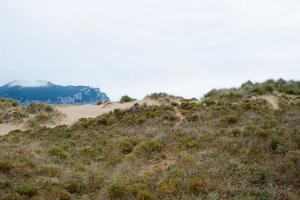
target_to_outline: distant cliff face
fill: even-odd
[[[99,88],[95,88],[87,86],[65,86],[57,85],[47,81],[39,81],[32,83],[21,81],[14,81],[0,87],[0,96],[2,97],[11,98],[17,100],[21,103],[26,104],[35,101],[50,103],[58,104],[62,104],[66,103],[71,104],[77,104],[90,103],[98,101],[105,101],[109,100],[108,96],[104,93],[99,90]]]

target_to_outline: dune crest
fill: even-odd
[[[61,112],[64,116],[61,120],[54,124],[45,125],[48,127],[54,127],[58,125],[70,125],[74,123],[81,118],[92,118],[108,113],[113,110],[116,109],[120,109],[124,110],[129,108],[136,104],[158,105],[159,103],[156,101],[149,98],[145,98],[142,100],[138,100],[126,103],[112,102],[105,103],[101,105],[90,104],[78,105],[59,105],[55,107],[57,110]],[[3,123],[5,124],[0,124],[0,136],[8,134],[11,131],[19,129],[20,130],[26,130],[26,127],[24,123],[17,124],[11,123]]]

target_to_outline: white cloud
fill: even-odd
[[[198,97],[205,92],[213,87],[236,85],[248,79],[261,80],[268,78],[300,78],[300,60],[299,56],[300,48],[300,2],[296,0],[254,0],[250,1],[242,0],[213,0],[209,1],[189,0],[168,0],[162,1],[130,0],[126,1],[116,0],[107,1],[101,0],[55,0],[51,1],[41,0],[18,0],[10,1],[0,0],[0,84],[16,79],[35,80],[43,79],[64,84],[86,84],[99,86],[115,99],[126,93],[133,96],[142,97],[151,92],[162,90],[189,97],[194,96]]]

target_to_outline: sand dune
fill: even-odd
[[[86,118],[95,117],[109,112],[114,110],[115,109],[127,109],[131,107],[136,103],[143,104],[152,105],[156,105],[159,103],[155,101],[150,99],[143,99],[143,100],[125,103],[117,103],[119,102],[112,103],[108,103],[101,105],[88,104],[82,105],[74,105],[58,106],[57,108],[58,110],[66,115],[58,124],[65,124],[70,125],[74,123],[81,118]]]
[[[135,104],[137,103],[141,104],[154,105],[158,105],[157,101],[146,98],[145,99],[126,103],[121,103],[117,102],[107,103],[100,105],[89,104],[81,105],[62,105],[56,106],[56,110],[57,109],[65,115],[65,117],[55,124],[47,125],[48,127],[52,127],[63,124],[70,125],[74,123],[81,118],[92,118],[109,112],[114,110],[115,109],[127,109],[131,107]],[[0,136],[3,135],[8,134],[10,131],[18,129],[22,130],[26,130],[26,128],[24,124],[0,124]]]
[[[23,124],[12,124],[8,123],[10,124],[4,123],[6,124],[0,124],[0,136],[8,134],[10,131],[18,129],[22,130],[26,129],[25,128]]]

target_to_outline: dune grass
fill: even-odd
[[[54,123],[64,116],[64,115],[57,110],[56,110],[53,105],[41,103],[38,103],[34,102],[27,105],[22,105],[17,102],[18,101],[2,98],[0,98],[0,123],[23,123],[23,122],[29,127],[34,128],[32,127],[37,127],[42,125]]]

